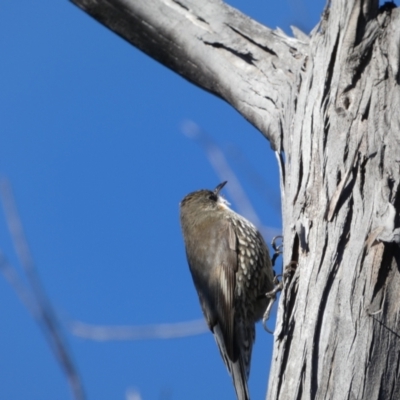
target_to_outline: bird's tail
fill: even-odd
[[[246,373],[245,372],[241,362],[240,358],[235,362],[231,364],[231,374],[233,381],[237,397],[238,400],[250,400],[250,397],[248,389]]]
[[[244,360],[240,355],[236,361],[231,360],[228,355],[223,339],[222,333],[219,326],[217,324],[214,328],[214,337],[216,341],[222,357],[230,374],[232,378],[235,390],[237,396],[237,400],[250,400],[247,382],[247,374]]]

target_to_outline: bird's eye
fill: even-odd
[[[210,194],[208,198],[213,201],[217,201],[218,200],[218,196],[213,193],[211,194]]]

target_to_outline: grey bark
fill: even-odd
[[[327,6],[318,25],[308,37],[294,29],[297,38],[290,38],[279,31],[272,31],[218,0],[72,0],[79,6],[137,47],[197,85],[226,100],[268,138],[280,164],[284,244],[284,263],[297,262],[297,268],[292,279],[287,281],[280,299],[272,368],[269,379],[268,399],[400,399],[400,328],[398,323],[400,304],[400,234],[398,213],[400,206],[400,93],[399,87],[400,11],[389,4],[380,9],[377,0],[336,0]]]

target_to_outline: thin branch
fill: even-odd
[[[169,324],[159,324],[139,326],[107,326],[93,325],[78,321],[73,321],[68,323],[71,331],[74,335],[83,338],[98,341],[124,341],[154,339],[172,339],[200,335],[209,331],[204,318],[196,320]]]
[[[197,124],[192,121],[185,121],[182,125],[182,130],[185,135],[200,144],[206,153],[210,163],[221,181],[227,180],[229,183],[226,188],[230,196],[233,200],[237,208],[241,214],[254,223],[266,238],[271,238],[281,233],[280,231],[274,228],[268,227],[263,225],[241,185],[236,175],[229,165],[223,152],[210,136],[200,128]]]
[[[4,254],[2,250],[0,250],[0,270],[3,275],[7,281],[14,290],[20,300],[29,311],[35,318],[38,318],[39,312],[37,305],[34,298],[29,290],[23,281],[18,274],[15,268],[9,263]]]
[[[274,193],[274,191],[264,178],[264,176],[259,173],[245,156],[239,147],[232,143],[227,146],[227,154],[241,169],[245,173],[247,178],[249,182],[252,186],[259,194],[264,200],[267,203],[278,213],[281,213],[281,209],[280,198],[279,192]]]
[[[126,400],[142,400],[142,398],[139,391],[138,390],[133,388],[128,388],[126,392]]]
[[[26,305],[29,296],[29,302],[34,298],[34,305],[27,307],[38,323],[44,334],[52,351],[65,373],[73,395],[76,400],[84,400],[85,396],[82,383],[69,351],[67,344],[64,338],[55,313],[44,291],[38,276],[36,269],[26,238],[9,182],[4,178],[0,178],[0,194],[8,227],[16,253],[30,285],[32,293],[28,295],[29,290],[21,285],[21,281],[11,266],[2,257],[1,268],[3,273]]]

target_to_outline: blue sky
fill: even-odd
[[[227,104],[187,82],[137,50],[66,1],[6,1],[0,5],[0,44],[2,49],[0,104],[0,173],[7,176],[13,188],[18,207],[43,286],[62,322],[76,320],[99,325],[137,325],[180,322],[201,318],[201,312],[186,262],[178,218],[178,203],[186,193],[201,188],[213,188],[220,182],[201,147],[182,133],[182,122],[189,119],[199,125],[221,146],[264,224],[279,230],[281,225],[278,172],[274,156],[267,140]],[[125,399],[129,388],[139,392],[143,400],[234,399],[232,385],[211,334],[177,339],[97,342],[75,337],[66,328],[65,336],[83,381],[88,400]],[[26,400],[71,399],[68,385],[40,330],[5,279],[0,275],[0,369],[2,377],[0,399]],[[287,32],[293,23],[308,32],[318,21],[325,1],[288,0],[279,2],[234,0],[232,5],[272,28],[279,26]],[[266,389],[273,339],[258,326],[250,382],[252,398],[262,399]],[[232,146],[237,147],[265,182],[261,189],[267,192],[269,200],[265,199],[249,179],[245,164],[231,154]],[[0,247],[13,265],[20,269],[2,212],[0,218]]]

